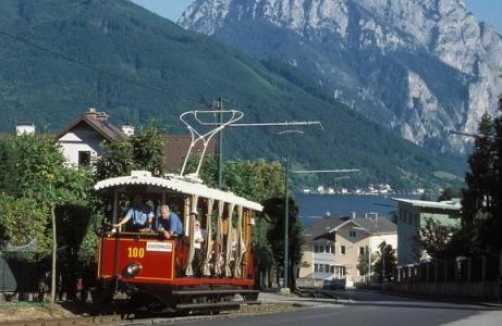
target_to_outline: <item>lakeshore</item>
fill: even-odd
[[[374,195],[361,195],[349,194],[345,195],[337,194],[333,195],[323,194],[310,194],[296,193],[295,200],[299,207],[300,211],[300,219],[305,227],[313,224],[315,220],[327,215],[334,216],[351,216],[364,217],[371,214],[390,219],[397,210],[397,203],[393,198],[419,199],[417,195]]]

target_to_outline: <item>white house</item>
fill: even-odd
[[[304,242],[299,278],[327,279],[332,278],[345,278],[347,286],[351,286],[355,282],[362,282],[365,276],[360,274],[357,268],[359,257],[368,250],[371,254],[379,251],[379,245],[384,241],[395,249],[397,245],[397,234],[396,225],[388,219],[375,215],[364,217],[342,218],[326,216],[320,219],[311,227],[304,230]]]
[[[438,202],[406,199],[392,198],[398,203],[397,224],[398,244],[397,265],[405,265],[417,263],[423,258],[427,257],[426,253],[420,252],[417,241],[417,236],[419,235],[420,229],[424,224],[426,218],[431,218],[439,222],[443,225],[456,226],[460,226],[460,213],[461,205],[459,200],[455,200]]]
[[[68,165],[77,166],[90,166],[101,155],[102,149],[100,145],[101,141],[107,141],[111,142],[116,140],[125,139],[134,134],[134,129],[130,126],[125,126],[120,129],[108,122],[108,115],[103,112],[97,112],[95,108],[90,108],[89,110],[68,125],[59,133],[56,136],[62,148],[62,151]]]

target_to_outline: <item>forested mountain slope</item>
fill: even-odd
[[[350,177],[354,184],[389,183],[395,188],[442,186],[461,181],[465,160],[432,154],[406,141],[402,140],[345,106],[330,100],[316,84],[297,71],[274,61],[259,62],[208,37],[190,32],[127,1],[117,0],[5,0],[0,8],[0,106],[4,119],[0,119],[0,130],[12,132],[17,122],[34,122],[39,131],[45,128],[54,133],[92,106],[109,114],[112,122],[118,125],[123,123],[144,124],[151,118],[157,119],[173,133],[186,132],[179,120],[179,114],[189,110],[207,108],[219,97],[224,97],[224,107],[242,110],[245,115],[241,122],[321,121],[325,129],[305,127],[303,136],[294,140],[278,135],[281,127],[231,128],[224,133],[224,159],[277,159],[289,153],[294,158],[296,168],[311,169],[356,168],[361,171]],[[320,179],[333,177],[320,175]]]

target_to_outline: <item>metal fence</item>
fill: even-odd
[[[392,289],[403,292],[447,296],[468,297],[491,300],[500,300],[502,297],[502,251],[499,255],[487,255],[476,257],[458,257],[453,260],[437,260],[398,267],[396,281],[392,285]]]

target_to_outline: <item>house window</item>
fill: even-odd
[[[335,266],[333,265],[331,265],[330,268],[330,273],[333,274],[334,274],[335,270]]]
[[[319,272],[319,264],[314,264],[314,272]]]
[[[340,249],[340,253],[343,255],[347,254],[346,253],[346,249],[344,245],[342,245]]]
[[[356,238],[356,231],[351,230],[350,232],[349,230],[349,237],[352,238]]]
[[[334,246],[330,246],[330,252],[334,254],[335,254],[335,246],[333,245]]]
[[[91,152],[89,151],[79,151],[78,154],[78,166],[86,167],[91,165]]]
[[[314,245],[314,252],[317,252],[315,253],[319,252],[319,245],[315,244],[317,245]]]
[[[364,255],[364,254],[366,250],[366,248],[364,247],[359,247],[359,255]]]

